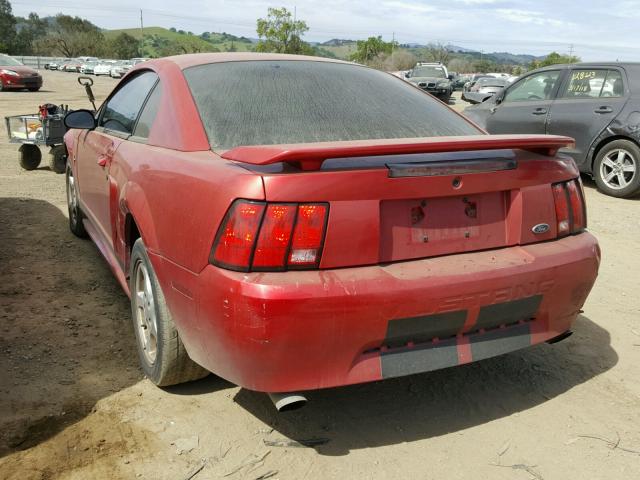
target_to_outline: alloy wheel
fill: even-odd
[[[155,301],[148,269],[142,262],[137,262],[134,272],[134,279],[132,297],[134,304],[136,327],[138,331],[138,336],[143,352],[145,358],[149,365],[153,365],[156,362],[158,342],[158,333]]]
[[[69,214],[71,219],[74,224],[78,222],[78,204],[77,189],[74,176],[71,170],[72,169],[68,169],[67,182],[67,199]]]
[[[605,155],[600,165],[600,177],[607,187],[615,190],[619,190],[628,186],[632,181],[637,173],[638,168],[637,161],[630,152],[624,149],[620,148],[613,150]]]

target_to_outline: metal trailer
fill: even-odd
[[[19,151],[19,160],[21,167],[27,170],[34,170],[40,165],[42,158],[40,146],[50,147],[49,168],[56,173],[64,173],[66,166],[66,151],[63,141],[63,137],[67,130],[64,124],[64,118],[69,109],[65,106],[43,106],[39,113],[4,117],[10,143],[20,144]],[[56,113],[48,113],[52,110]]]

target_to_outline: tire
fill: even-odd
[[[19,148],[20,158],[20,166],[24,169],[29,171],[36,169],[40,165],[42,158],[42,154],[38,146],[29,144],[24,144]]]
[[[168,308],[142,239],[138,239],[132,248],[130,274],[130,285],[132,317],[140,363],[145,375],[157,386],[168,386],[204,378],[210,373],[190,359],[180,338]]]
[[[31,92],[36,92],[40,90],[40,87],[30,87],[27,89]]]
[[[52,147],[49,153],[49,166],[50,170],[58,174],[66,173],[66,150],[64,145],[60,145]]]
[[[627,140],[616,140],[604,146],[598,153],[594,162],[593,175],[599,190],[608,195],[621,198],[628,198],[636,195],[640,193],[640,149],[634,142]]]
[[[80,238],[88,238],[88,234],[84,226],[83,220],[84,216],[79,206],[78,197],[77,184],[70,165],[66,167],[66,191],[70,231],[76,236]]]

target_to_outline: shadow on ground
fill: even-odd
[[[581,179],[585,188],[596,190],[603,195],[607,195],[598,190],[597,184],[591,175],[586,173],[581,173]],[[629,198],[620,199],[620,201],[640,201],[640,193]],[[610,197],[613,198],[615,197]]]
[[[34,446],[87,415],[98,400],[138,382],[142,377],[138,365],[128,301],[93,243],[75,238],[68,231],[66,217],[51,203],[30,199],[0,198],[0,349],[0,456]],[[321,440],[315,447],[321,455],[346,455],[352,450],[419,440],[461,430],[505,417],[543,403],[612,368],[619,361],[616,352],[612,349],[608,332],[583,315],[576,322],[573,336],[559,344],[537,346],[518,352],[472,364],[429,373],[368,384],[308,392],[309,405],[300,411],[278,414],[266,395],[241,389],[233,400],[284,437],[298,441]],[[234,386],[213,375],[200,381],[167,389],[169,394],[202,397]]]
[[[517,352],[476,363],[428,373],[368,384],[310,392],[306,395],[310,403],[301,410],[278,414],[266,395],[241,389],[235,397],[235,401],[248,411],[286,437],[304,443],[309,440],[320,442],[315,448],[322,455],[344,455],[353,450],[414,441],[454,432],[512,415],[545,402],[610,369],[617,363],[618,357],[611,346],[608,332],[584,316],[580,316],[574,326],[575,334],[564,342],[553,345],[541,345]]]
[[[59,208],[45,201],[25,198],[0,198],[0,457],[13,451],[32,447],[88,414],[98,400],[141,380],[130,319],[129,303],[94,244],[72,236],[67,227],[67,219]]]

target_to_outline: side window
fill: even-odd
[[[162,93],[162,89],[160,83],[157,83],[154,89],[143,108],[142,112],[134,131],[133,136],[141,138],[148,138],[150,131],[158,110]]]
[[[99,122],[99,126],[116,131],[131,134],[143,104],[157,79],[157,75],[152,72],[146,72],[137,76],[127,83],[114,94],[107,102]]]
[[[621,73],[617,70],[609,70],[602,89],[600,97],[620,97],[624,96],[624,85]]]
[[[568,80],[559,97],[571,99],[572,98],[599,98],[606,82],[608,71],[604,69],[581,69],[572,71]]]
[[[560,75],[560,71],[545,71],[529,76],[518,82],[508,89],[504,102],[533,101],[550,99],[555,86]]]

